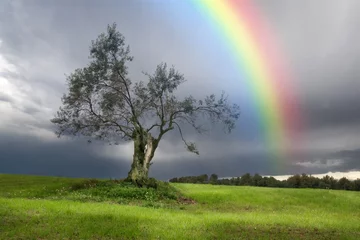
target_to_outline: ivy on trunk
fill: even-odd
[[[59,137],[63,135],[84,136],[117,144],[123,141],[134,141],[133,161],[128,175],[128,179],[140,186],[147,182],[150,167],[156,151],[163,136],[168,132],[177,129],[187,149],[191,152],[199,154],[195,143],[186,141],[183,135],[182,128],[185,124],[191,125],[196,132],[201,133],[207,130],[199,123],[209,119],[212,123],[219,122],[224,126],[224,130],[229,133],[234,129],[236,121],[240,114],[238,105],[229,103],[227,96],[223,92],[218,99],[213,93],[202,100],[196,100],[192,95],[180,100],[173,94],[179,85],[185,82],[184,76],[176,71],[174,67],[168,68],[166,63],[159,64],[153,74],[143,73],[149,79],[146,83],[142,81],[132,82],[128,76],[128,70],[127,63],[133,60],[129,47],[125,45],[125,38],[116,29],[116,23],[107,26],[107,32],[100,34],[96,40],[92,42],[90,49],[90,63],[85,67],[76,70],[67,77],[68,91],[62,98],[62,105],[56,115],[51,121],[58,127],[56,132]]]

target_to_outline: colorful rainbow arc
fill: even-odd
[[[276,161],[283,161],[290,157],[291,153],[292,145],[296,142],[302,121],[300,118],[300,111],[298,102],[295,96],[294,86],[291,85],[293,80],[290,74],[289,68],[285,64],[284,57],[281,53],[269,28],[259,12],[253,4],[251,0],[193,0],[194,5],[202,11],[207,17],[211,19],[231,47],[234,56],[238,65],[245,74],[247,79],[246,80],[250,86],[260,119],[262,132],[263,130],[265,134],[265,139],[271,158]]]

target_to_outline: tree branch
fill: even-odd
[[[153,128],[158,127],[162,126],[161,125],[156,123],[157,124],[154,124],[145,131],[150,132]]]
[[[86,109],[87,110],[93,115],[98,118],[98,119],[104,123],[112,123],[116,125],[122,133],[128,137],[132,137],[131,136],[128,132],[123,129],[126,128],[131,131],[132,129],[129,127],[118,124],[116,121],[107,120],[104,120],[100,114],[96,114],[93,108],[93,106],[90,98],[83,100],[87,102],[88,102],[90,110]]]
[[[178,127],[180,135],[181,135],[181,138],[184,143],[187,147],[188,151],[192,152],[198,155],[199,155],[199,151],[196,148],[195,144],[193,143],[188,144],[184,138],[182,132],[180,125],[176,122],[172,122]]]
[[[110,88],[114,90],[118,93],[121,94],[129,105],[130,107],[131,103],[131,102],[127,95],[126,95],[120,90],[110,85],[109,85],[102,81],[103,82],[99,82],[100,84],[106,87]]]
[[[127,95],[129,102],[130,103],[128,103],[131,109],[132,114],[134,119],[133,119],[134,121],[142,131],[143,127],[142,126],[140,123],[136,114],[136,112],[134,106],[132,102],[129,88],[125,78],[122,75],[119,70],[119,69],[116,68],[116,71],[119,76],[122,80],[123,84],[124,84]],[[112,54],[115,61],[118,61],[116,56],[113,52]]]

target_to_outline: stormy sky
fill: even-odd
[[[167,0],[130,0],[126,1],[64,0],[2,0],[0,4],[0,173],[14,173],[82,177],[125,177],[129,170],[132,154],[132,142],[116,146],[110,146],[100,143],[87,144],[86,139],[57,139],[50,121],[61,104],[60,97],[66,92],[65,75],[87,64],[91,40],[106,30],[106,25],[116,22],[119,30],[125,37],[135,61],[129,65],[131,78],[135,81],[146,79],[142,72],[153,72],[157,64],[165,62],[182,72],[187,80],[179,90],[178,95],[183,96],[188,93],[200,98],[205,94],[227,92],[232,100],[241,106],[241,115],[235,131],[230,135],[223,134],[215,127],[205,135],[197,135],[189,129],[185,129],[185,137],[198,143],[200,156],[187,153],[176,131],[165,137],[156,154],[150,174],[160,179],[166,179],[177,176],[216,173],[220,176],[239,176],[247,172],[268,175],[285,175],[299,173],[317,174],[318,173],[360,171],[360,41],[360,2],[356,0],[339,1],[335,0],[271,1],[257,0],[256,4],[281,44],[292,73],[305,124],[302,134],[303,141],[297,148],[302,151],[302,159],[289,159],[280,163],[270,162],[264,151],[264,144],[261,139],[247,91],[238,75],[238,67],[234,61],[225,40],[218,33],[189,1]]]

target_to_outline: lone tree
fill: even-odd
[[[160,141],[165,134],[174,129],[178,129],[181,138],[189,151],[194,153],[199,154],[195,144],[184,139],[181,128],[182,124],[190,124],[199,134],[205,130],[197,123],[200,118],[207,118],[213,122],[222,122],[225,131],[230,133],[235,126],[235,122],[239,115],[239,107],[235,104],[231,106],[223,92],[218,100],[213,94],[202,100],[197,100],[190,96],[180,100],[174,96],[174,92],[180,84],[185,81],[183,76],[172,67],[168,69],[165,63],[159,64],[153,74],[144,73],[148,78],[147,84],[141,81],[134,83],[128,78],[127,63],[134,58],[130,54],[129,46],[125,46],[125,40],[122,34],[117,31],[115,23],[107,26],[107,32],[100,34],[90,47],[90,63],[86,67],[76,70],[67,77],[68,91],[62,98],[62,105],[51,122],[57,125],[56,133],[59,137],[63,135],[85,136],[117,144],[122,140],[134,142],[134,151],[132,165],[127,178],[139,186],[146,184],[150,165]]]

